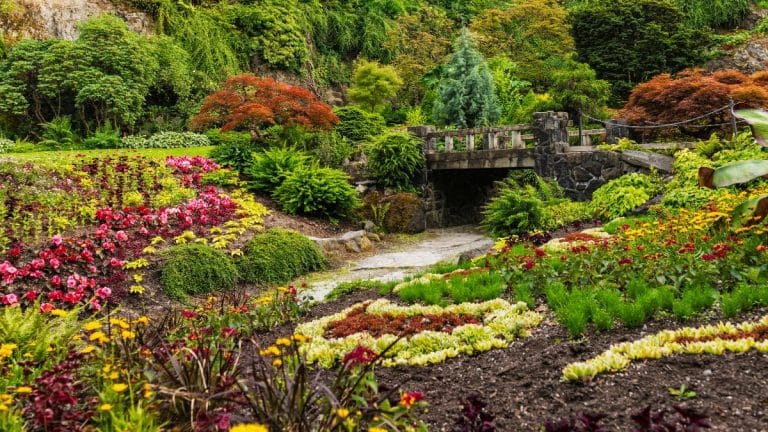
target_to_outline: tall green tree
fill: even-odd
[[[441,84],[438,90],[438,100],[435,105],[433,114],[438,123],[445,125],[454,125],[461,128],[470,128],[492,124],[500,118],[501,113],[495,93],[493,79],[483,55],[478,51],[468,30],[464,29],[454,45],[454,51],[444,70]]]
[[[703,61],[703,50],[706,46],[706,41],[702,33],[687,26],[682,11],[670,0],[594,0],[575,8],[571,11],[570,18],[579,61],[587,63],[597,72],[598,77],[612,83],[613,104],[617,105],[628,96],[630,91],[637,83],[645,81],[662,72],[674,72]]]
[[[353,102],[360,104],[373,112],[375,111],[393,98],[403,83],[393,66],[383,66],[376,62],[362,61],[354,71],[352,79],[352,86],[349,90],[348,95]]]

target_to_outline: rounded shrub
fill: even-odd
[[[542,201],[537,195],[536,189],[530,185],[518,188],[508,186],[502,188],[498,196],[491,200],[483,211],[483,219],[480,226],[487,232],[495,237],[523,234],[543,228],[544,223],[545,209]]]
[[[366,147],[366,153],[368,157],[368,170],[377,182],[382,185],[400,191],[413,190],[415,178],[425,164],[422,148],[422,142],[416,137],[408,133],[396,132],[381,136]]]
[[[244,146],[250,144],[252,140],[251,134],[248,132],[238,132],[234,131],[226,132],[221,132],[220,129],[210,129],[203,134],[208,138],[211,145],[217,146],[220,145],[231,145],[231,144]]]
[[[264,285],[286,283],[297,277],[310,272],[320,270],[325,267],[325,260],[318,246],[311,240],[296,232],[284,229],[275,228],[258,235],[251,240],[245,247],[243,256],[237,260],[237,266],[242,279],[249,283]]]
[[[173,246],[163,253],[165,260],[160,270],[160,277],[162,286],[165,292],[170,298],[183,299],[190,294],[204,294],[220,290],[233,288],[238,281],[238,270],[231,258],[221,251],[203,244],[193,243]]]
[[[334,220],[339,217],[347,216],[360,205],[356,190],[348,182],[349,178],[345,173],[337,169],[299,166],[274,190],[273,197],[285,212],[292,214],[300,214],[324,216]]]
[[[660,188],[659,184],[652,177],[639,173],[631,173],[610,181],[596,190],[593,194],[590,206],[594,215],[598,217],[611,219],[625,215],[645,203],[659,192]]]
[[[368,112],[357,106],[352,105],[338,108],[337,107],[334,111],[340,121],[334,128],[340,135],[354,142],[360,142],[379,135],[385,130],[386,125],[386,121],[380,114]]]
[[[272,192],[283,183],[286,178],[293,172],[300,167],[306,166],[310,158],[303,153],[291,148],[275,148],[254,154],[250,165],[245,168],[244,174],[248,179],[247,184],[249,189],[267,192]]]

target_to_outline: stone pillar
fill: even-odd
[[[453,152],[454,146],[454,137],[452,136],[445,136],[445,152],[449,153]]]
[[[534,113],[534,119],[532,127],[535,141],[535,168],[537,173],[543,177],[556,178],[557,176],[554,169],[558,157],[564,156],[565,149],[568,145],[568,114],[564,112],[556,112],[551,111],[545,112]]]
[[[625,120],[617,119],[613,119],[605,122],[606,136],[606,142],[610,144],[617,144],[619,139],[629,137],[629,128],[627,128],[627,123]]]
[[[421,126],[408,126],[408,132],[419,138],[423,140],[424,146],[424,151],[427,153],[434,153],[436,150],[436,141],[434,138],[428,139],[428,135],[431,133],[436,132],[436,127],[428,125]]]
[[[472,132],[466,136],[466,148],[468,152],[471,152],[475,150],[475,136]]]

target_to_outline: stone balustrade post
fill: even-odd
[[[553,169],[553,165],[555,161],[556,155],[564,153],[568,143],[568,114],[564,112],[556,112],[551,111],[534,113],[534,119],[532,127],[535,141],[535,168],[538,174],[544,177],[555,178],[556,176]]]

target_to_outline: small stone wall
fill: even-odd
[[[593,192],[608,181],[619,177],[628,172],[635,171],[631,167],[622,161],[620,153],[600,151],[580,153],[564,153],[549,155],[547,164],[548,172],[543,175],[547,177],[554,178],[563,189],[569,198],[579,201],[586,201],[590,199]]]

